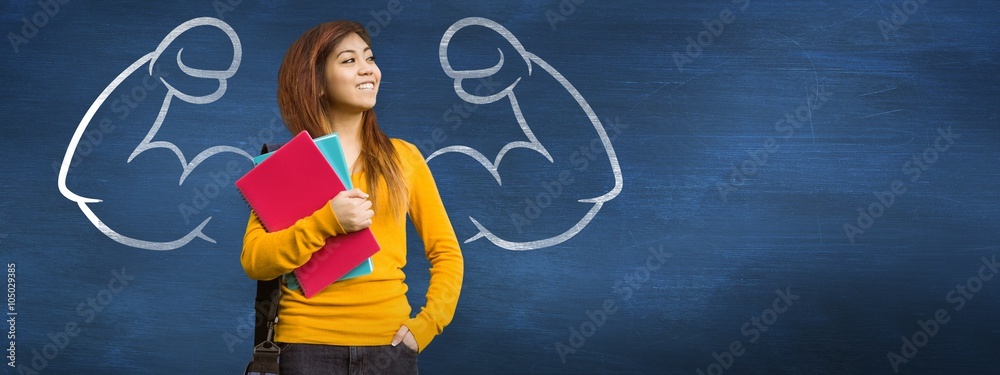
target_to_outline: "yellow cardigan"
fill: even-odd
[[[283,284],[275,340],[280,342],[356,346],[388,345],[401,325],[406,325],[412,333],[421,351],[451,322],[460,293],[464,269],[463,258],[453,229],[430,171],[423,157],[414,145],[398,139],[391,139],[401,163],[409,195],[407,213],[423,241],[431,275],[425,305],[415,317],[411,318],[411,309],[405,294],[407,290],[403,268],[406,264],[406,227],[404,214],[394,218],[377,210],[370,228],[382,249],[372,257],[374,269],[370,275],[335,282],[308,300],[298,291],[291,291]],[[324,207],[286,229],[272,233],[266,232],[255,213],[251,212],[244,239],[241,260],[244,269],[250,278],[260,280],[274,279],[306,263],[313,252],[321,248],[328,237],[345,233],[328,202]],[[369,193],[362,171],[352,175],[353,185]],[[385,185],[381,185],[377,202],[388,202]]]

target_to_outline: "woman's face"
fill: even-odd
[[[336,46],[327,59],[325,68],[326,80],[323,92],[328,104],[337,111],[361,112],[374,107],[381,78],[381,72],[375,63],[373,53],[369,47],[359,35],[352,33],[346,37]]]

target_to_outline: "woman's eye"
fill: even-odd
[[[368,57],[368,60],[371,61],[375,61],[375,56],[372,56]]]
[[[355,60],[353,58],[349,58],[351,59],[348,59],[342,62],[345,63],[353,63]]]

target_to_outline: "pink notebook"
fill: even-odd
[[[235,184],[250,206],[257,214],[266,230],[272,232],[290,227],[297,221],[314,213],[340,192],[346,190],[341,180],[308,134],[303,131],[238,180]],[[369,228],[360,231],[329,237],[322,248],[313,254],[309,261],[294,271],[306,297],[310,298],[376,253],[381,248]]]

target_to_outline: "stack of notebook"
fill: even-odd
[[[260,219],[265,229],[270,232],[281,230],[290,227],[297,221],[314,213],[340,192],[352,188],[342,147],[336,133],[313,140],[304,130],[278,150],[255,158],[255,167],[236,182],[236,186]],[[379,245],[368,228],[360,231],[329,237],[323,248],[314,253],[309,261],[294,271],[305,295],[308,299],[335,281],[366,275],[372,272],[371,256],[379,250]]]

